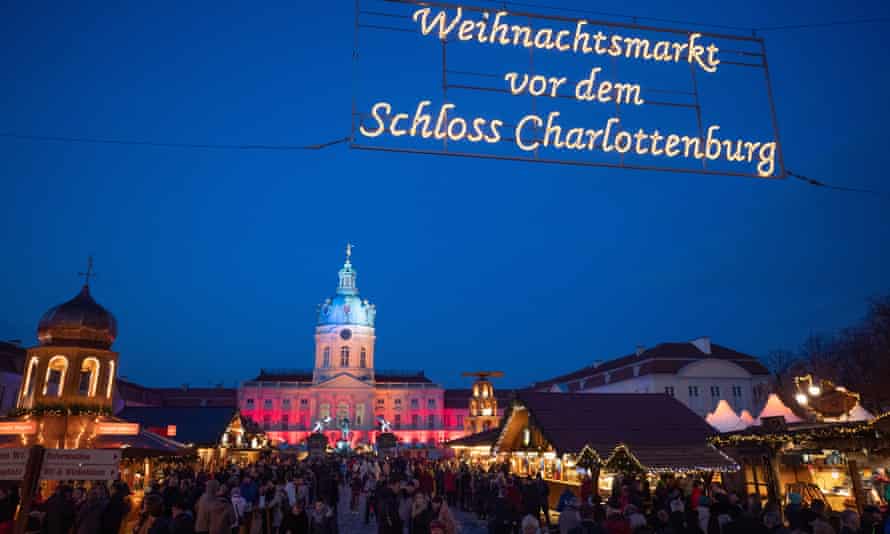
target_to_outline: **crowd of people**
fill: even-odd
[[[557,503],[550,511],[551,485],[541,477],[515,476],[505,465],[473,466],[455,461],[400,458],[381,460],[371,456],[331,457],[302,460],[272,457],[244,466],[231,464],[212,471],[197,469],[186,463],[171,464],[156,471],[157,479],[147,484],[138,509],[131,510],[131,491],[123,482],[85,486],[58,484],[48,499],[36,502],[34,532],[49,534],[336,534],[348,534],[355,529],[382,534],[459,534],[463,528],[456,516],[472,518],[472,525],[493,534],[712,534],[890,534],[890,524],[878,508],[866,508],[862,516],[851,510],[831,514],[821,500],[804,503],[799,494],[791,493],[784,509],[762,503],[759,496],[745,497],[690,477],[664,477],[651,485],[646,477],[617,478],[606,496],[586,477],[579,487],[566,487],[552,499]],[[0,491],[0,515],[15,508],[15,492]],[[5,534],[5,524],[0,520],[0,534]]]

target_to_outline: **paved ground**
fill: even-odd
[[[377,528],[375,517],[371,517],[368,525],[364,525],[364,500],[360,501],[357,512],[352,512],[349,507],[350,499],[348,491],[341,491],[341,498],[338,512],[339,530],[340,534],[376,534]],[[452,510],[461,527],[460,534],[487,534],[487,527],[485,523],[476,519],[474,515],[457,510]]]

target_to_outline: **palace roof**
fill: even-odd
[[[706,346],[707,351],[703,350],[701,344],[693,342],[666,342],[630,355],[584,367],[575,371],[533,384],[531,389],[541,389],[557,384],[567,384],[569,391],[576,391],[605,384],[605,374],[610,373],[610,382],[615,382],[636,376],[642,376],[652,374],[674,374],[687,365],[705,359],[716,359],[731,362],[741,367],[753,375],[768,375],[769,371],[756,357],[742,353],[727,347],[709,342]],[[637,373],[632,369],[638,365]]]

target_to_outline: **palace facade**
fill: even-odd
[[[360,296],[356,283],[357,273],[351,262],[351,247],[347,246],[346,260],[339,272],[339,282],[334,296],[325,300],[318,308],[312,370],[278,370],[262,369],[258,376],[241,384],[238,393],[238,405],[242,414],[260,425],[271,439],[294,444],[305,441],[317,421],[330,419],[324,431],[332,443],[341,437],[340,426],[344,420],[348,420],[351,446],[375,443],[382,419],[390,423],[393,431],[403,443],[434,445],[460,437],[467,433],[484,430],[498,421],[490,415],[502,416],[510,391],[499,391],[500,404],[491,385],[475,384],[472,389],[447,390],[426,376],[423,371],[386,371],[377,369],[375,317],[376,306]],[[472,397],[479,398],[472,406],[486,406],[477,413],[470,411]]]

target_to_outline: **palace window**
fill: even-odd
[[[741,398],[742,396],[742,387],[737,385],[733,385],[735,386],[732,386],[732,394],[734,398]]]
[[[419,414],[412,414],[412,423],[411,423],[413,428],[418,428],[420,424],[420,418]]]
[[[254,399],[252,398],[247,398],[245,401],[246,410],[247,409],[253,409],[254,407]]]
[[[670,396],[673,397],[675,396],[675,391],[673,386],[669,386],[665,387],[665,393]]]
[[[337,416],[336,423],[340,423],[344,419],[348,419],[349,414],[348,405],[344,402],[342,402],[337,404]]]
[[[366,349],[362,346],[360,353],[360,365],[358,365],[362,368],[366,368],[367,366],[367,356]]]
[[[689,386],[688,390],[689,392],[689,396],[692,397],[698,397],[699,395],[699,390],[697,386]]]
[[[411,409],[418,409],[419,407],[419,400],[415,398],[410,399],[410,403]]]
[[[323,419],[327,417],[330,417],[330,404],[326,403],[322,403],[319,407],[319,417]]]
[[[78,390],[78,394],[82,396],[95,396],[97,387],[100,367],[98,359],[94,357],[90,357],[83,360],[80,371]]]
[[[281,402],[283,410],[284,409],[290,409],[291,405],[291,399],[286,397],[284,398],[283,398]]]
[[[711,386],[710,389],[711,396],[715,398],[719,398],[720,396],[720,387],[718,386]]]
[[[264,399],[263,407],[267,410],[271,410],[273,406],[273,402],[272,399]]]
[[[431,429],[436,427],[435,426],[435,415],[431,414],[430,413],[427,417],[427,427]]]
[[[379,408],[381,408],[385,406],[385,399],[383,398],[377,398],[376,401],[376,406]]]
[[[289,425],[289,414],[285,413],[281,415],[281,421],[282,429],[287,429]]]
[[[436,399],[434,398],[431,398],[427,399],[427,408],[430,409],[435,409],[436,407]]]
[[[68,368],[68,361],[66,356],[58,355],[51,358],[48,365],[43,391],[43,395],[48,396],[62,396],[64,387],[65,376]]]
[[[463,415],[457,415],[457,422],[456,426],[463,429],[464,417]]]
[[[354,422],[355,426],[362,426],[364,423],[364,417],[365,405],[360,403],[355,405],[354,412]]]
[[[329,368],[330,366],[330,347],[324,347],[323,352],[323,358],[322,367],[325,368]]]
[[[349,367],[349,362],[350,350],[348,346],[343,346],[345,347],[341,347],[340,354],[340,367]]]
[[[301,398],[300,400],[300,404],[301,408],[305,408],[308,407],[309,403],[309,400],[306,398]]]
[[[271,425],[271,415],[265,415],[263,419],[263,426],[266,430],[270,429]]]
[[[395,414],[394,423],[393,425],[395,429],[400,429],[401,427],[401,414]]]
[[[402,399],[401,398],[397,398],[395,399],[394,400],[394,405],[396,409],[401,409],[402,401],[401,403]]]

